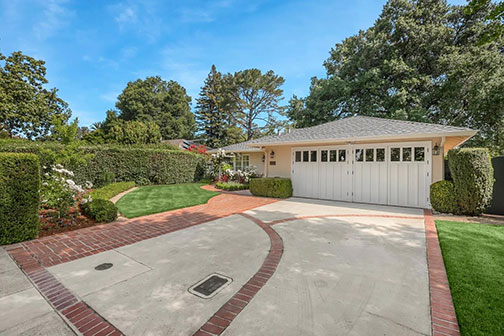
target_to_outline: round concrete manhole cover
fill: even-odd
[[[103,263],[101,264],[96,266],[95,269],[95,270],[99,270],[100,271],[109,269],[114,265],[111,263]]]

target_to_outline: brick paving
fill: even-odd
[[[214,196],[208,203],[182,209],[146,216],[124,221],[120,221],[54,235],[13,245],[9,248],[15,248],[19,247],[25,250],[43,266],[48,267],[113,249],[189,227],[272,203],[277,202],[278,199],[255,197],[229,193]]]
[[[424,210],[426,239],[427,247],[427,258],[429,273],[430,301],[431,305],[432,327],[433,336],[443,336],[445,335],[456,336],[460,335],[458,323],[453,303],[450,289],[443,258],[439,242],[437,231],[431,210]]]

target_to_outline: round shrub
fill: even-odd
[[[118,210],[114,203],[108,200],[99,199],[95,199],[82,205],[82,209],[85,215],[99,222],[107,222],[105,223],[111,222],[117,219],[117,214]]]
[[[291,179],[287,178],[252,178],[249,183],[250,191],[253,195],[257,196],[261,196],[281,198],[286,198],[291,197],[293,192]]]
[[[458,206],[457,212],[461,214],[470,215],[480,215],[490,204],[492,198],[494,181],[493,172],[489,151],[483,148],[464,148],[462,149],[453,149],[448,152],[448,159],[450,170],[454,183]]]
[[[431,204],[434,210],[444,213],[456,213],[458,208],[457,199],[455,188],[453,182],[444,180],[433,183],[430,187],[430,196]]]
[[[245,190],[249,188],[250,187],[246,184],[244,184],[233,182],[217,182],[216,185],[217,188],[224,190],[230,191]]]

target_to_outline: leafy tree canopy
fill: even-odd
[[[486,31],[481,40],[481,43],[485,43],[496,40],[500,38],[504,35],[504,2],[499,2],[494,5],[491,0],[471,0],[464,10],[467,15],[471,15],[476,12],[481,11],[486,15],[485,18],[490,21],[490,27]]]
[[[43,86],[47,84],[45,62],[41,60],[37,60],[20,52],[15,52],[7,57],[0,53],[0,130],[4,129],[10,137],[19,136],[24,136],[31,139],[47,136],[51,131],[53,120],[57,117],[65,122],[70,118],[71,114],[68,104],[57,95],[57,88],[47,89]]]
[[[186,94],[186,90],[181,85],[174,81],[165,81],[158,76],[153,77],[148,77],[144,80],[140,79],[128,83],[126,87],[118,97],[116,106],[119,111],[119,118],[128,121],[134,120],[144,122],[154,122],[159,126],[163,139],[185,138],[192,139],[195,128],[195,123],[194,116],[190,109],[191,98]]]
[[[263,74],[259,69],[248,69],[231,74],[224,75],[225,90],[226,92],[226,110],[231,121],[243,129],[246,135],[246,140],[249,140],[256,136],[260,135],[263,128],[274,128],[277,122],[277,116],[283,114],[283,108],[278,104],[282,98],[283,91],[280,87],[284,84],[284,78],[277,75],[271,70]],[[260,123],[267,126],[260,126]]]
[[[472,144],[487,146],[495,152],[504,152],[504,64],[502,36],[481,46],[480,40],[492,27],[486,18],[492,7],[486,7],[467,15],[462,6],[451,6],[442,0],[388,0],[380,16],[372,27],[337,44],[330,52],[330,56],[324,63],[327,73],[327,78],[312,78],[309,96],[303,99],[293,97],[290,101],[287,114],[297,127],[306,127],[356,114],[407,120],[430,122],[468,127],[480,130],[478,135],[472,140]]]

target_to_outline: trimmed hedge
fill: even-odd
[[[217,182],[216,185],[216,187],[220,189],[229,191],[244,190],[249,189],[249,185],[233,182]]]
[[[494,178],[493,175],[493,169],[488,149],[478,148],[464,148],[462,149],[453,149],[448,152],[448,158],[450,170],[454,183],[458,204],[456,212],[460,214],[471,215],[480,215],[490,204],[492,198]]]
[[[97,199],[86,203],[82,205],[82,209],[85,215],[99,222],[107,222],[105,223],[111,222],[117,219],[118,210],[114,203],[108,200],[101,199]]]
[[[458,208],[458,204],[457,197],[454,184],[450,181],[443,180],[433,183],[430,187],[430,198],[432,207],[437,211],[445,213],[456,213]]]
[[[137,185],[156,184],[170,184],[187,183],[197,181],[203,177],[205,165],[205,160],[203,156],[186,151],[167,149],[173,147],[167,147],[163,145],[150,146],[146,145],[137,146],[100,145],[98,146],[87,146],[83,147],[84,152],[93,155],[86,166],[70,167],[64,167],[71,170],[75,173],[74,181],[80,184],[89,181],[98,186],[110,181],[112,175],[116,182],[134,181]],[[49,166],[54,163],[53,158],[44,149],[60,150],[62,145],[50,142],[8,141],[1,140],[0,145],[0,152],[24,152],[33,153],[39,156],[42,165]]]
[[[261,196],[281,198],[287,198],[292,196],[292,184],[291,179],[287,178],[252,178],[250,181],[250,191],[253,195],[257,196]]]
[[[0,153],[0,245],[9,244],[31,239],[35,238],[39,232],[39,209],[40,169],[39,158],[35,155],[31,154],[13,153]]]
[[[93,200],[97,199],[101,199],[108,200],[113,197],[125,191],[134,187],[136,182],[115,182],[117,183],[112,183],[101,188],[94,190],[90,193],[91,197]]]

